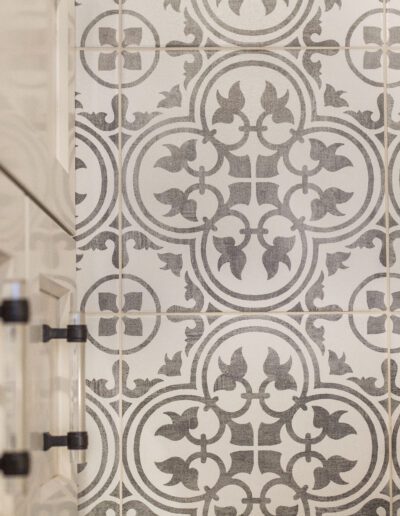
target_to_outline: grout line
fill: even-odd
[[[234,51],[239,52],[249,52],[282,51],[298,51],[307,50],[318,51],[325,50],[329,51],[334,50],[383,50],[384,46],[380,45],[350,46],[314,46],[310,47],[304,46],[270,46],[258,47],[254,46],[244,47],[239,46],[221,47],[183,47],[176,46],[166,47],[162,46],[158,47],[133,47],[128,47],[120,45],[113,47],[112,46],[86,47],[74,46],[75,50],[82,51],[113,52],[117,51],[122,52],[122,51],[131,52],[152,51],[169,52],[173,51],[182,52],[230,52]]]
[[[122,56],[118,54],[118,228],[119,250],[119,257],[118,306],[121,306],[123,294],[122,293]],[[120,432],[119,441],[119,454],[120,458],[119,467],[119,475],[120,479],[119,492],[119,508],[120,516],[123,516],[123,445],[122,438],[124,430],[123,425],[123,398],[122,389],[123,383],[122,372],[123,350],[123,337],[120,325],[118,325],[119,366],[119,427]],[[118,33],[118,42],[120,42],[122,37],[122,0],[119,0]]]
[[[255,316],[272,317],[281,315],[290,316],[312,316],[343,315],[352,315],[356,316],[369,315],[394,315],[400,316],[400,311],[367,310],[365,311],[324,311],[304,312],[272,311],[268,312],[264,311],[260,312],[255,311],[251,312],[230,311],[216,312],[161,312],[141,312],[137,311],[127,312],[114,312],[110,311],[94,312],[85,312],[86,317],[96,317],[100,316],[104,317],[109,316],[123,317],[135,315],[136,317],[155,316],[162,316],[188,318],[188,317],[203,316],[210,317],[208,316],[251,317]]]
[[[390,212],[389,189],[389,166],[388,143],[388,51],[387,28],[387,2],[385,0],[383,8],[383,39],[384,43],[383,54],[383,73],[384,95],[384,152],[385,174],[385,203],[386,249],[386,277],[387,313],[389,318],[390,313],[391,297],[390,266],[389,260],[390,246]],[[393,424],[392,419],[392,405],[391,378],[392,374],[391,367],[391,352],[392,328],[389,324],[386,335],[387,345],[387,354],[388,366],[387,371],[388,377],[387,381],[388,389],[388,439],[389,461],[389,478],[390,516],[393,516],[393,469],[392,428]]]

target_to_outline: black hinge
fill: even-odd
[[[47,325],[43,325],[42,330],[43,342],[46,343],[52,340],[57,340],[61,339],[73,343],[78,343],[87,341],[88,330],[86,325],[69,325],[65,328],[52,328]]]
[[[88,432],[70,432],[66,435],[62,436],[54,436],[49,433],[44,433],[43,436],[44,439],[43,444],[43,450],[46,451],[54,447],[66,447],[70,450],[88,450]]]
[[[0,470],[3,472],[4,476],[10,477],[13,476],[28,476],[30,472],[30,454],[27,452],[23,452],[13,453],[9,452],[4,454],[0,459]]]
[[[0,306],[0,318],[6,323],[28,323],[29,319],[29,303],[27,299],[5,299]]]

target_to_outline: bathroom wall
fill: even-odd
[[[88,425],[92,441],[87,464],[81,472],[81,515],[274,515],[390,515],[400,510],[398,445],[400,420],[400,386],[396,360],[400,345],[400,155],[400,14],[393,0],[162,0],[81,0],[77,1],[76,164],[77,262],[81,307],[87,314],[90,336],[87,355]]]

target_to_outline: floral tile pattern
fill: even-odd
[[[158,298],[163,311],[244,311],[291,310],[300,311],[363,310],[382,307],[369,306],[365,295],[368,290],[386,291],[384,185],[384,122],[369,123],[383,114],[383,69],[363,70],[364,78],[353,72],[350,66],[360,66],[368,57],[370,50],[336,51],[320,55],[310,50],[297,52],[247,51],[185,54],[180,52],[137,52],[142,58],[156,63],[150,77],[139,79],[140,73],[123,68],[122,84],[128,86],[122,91],[124,145],[122,178],[126,235],[142,231],[143,237],[133,245],[126,240],[128,263],[123,263],[123,269],[142,278],[158,297],[142,310],[151,312]],[[193,303],[193,288],[197,296]]]
[[[90,437],[90,446],[87,454],[87,463],[79,470],[79,486],[80,490],[79,509],[81,515],[107,514],[107,510],[119,507],[120,487],[120,418],[121,412],[119,382],[119,360],[117,355],[120,346],[118,334],[107,328],[99,317],[88,317],[87,322],[89,334],[86,357],[87,415],[87,426]],[[101,370],[101,378],[98,376]]]
[[[127,45],[133,46],[162,47],[229,47],[233,46],[250,47],[274,46],[311,47],[325,47],[378,45],[382,43],[377,37],[377,27],[382,32],[383,22],[383,2],[378,0],[364,0],[360,2],[340,0],[170,0],[151,2],[147,0],[126,0],[123,4],[123,29],[125,33],[136,31],[137,38]]]
[[[387,40],[389,44],[400,48],[400,33],[399,26],[400,14],[400,10],[398,4],[393,0],[387,0],[387,28],[388,32],[387,36]]]
[[[367,343],[359,339],[355,327],[374,326],[378,323],[368,316],[344,316],[315,319],[313,315],[294,317],[241,316],[231,317],[221,315],[215,318],[199,316],[193,318],[163,317],[159,333],[147,347],[133,355],[123,357],[126,372],[124,378],[123,454],[124,486],[123,507],[151,515],[188,514],[283,514],[304,515],[331,514],[356,515],[389,514],[388,381],[388,358],[385,333],[377,334]],[[360,353],[366,358],[360,363]]]
[[[75,39],[77,47],[109,47],[118,46],[120,38],[119,0],[76,0],[76,16]]]
[[[388,144],[389,206],[390,210],[389,225],[389,253],[391,269],[390,270],[390,288],[393,301],[396,301],[395,310],[400,310],[400,273],[400,231],[399,231],[400,219],[400,135],[399,131],[400,127],[400,104],[398,96],[400,92],[400,66],[397,70],[393,68],[388,71],[388,82],[390,86],[388,93],[388,111],[387,115],[388,133]],[[397,51],[393,51],[392,55],[396,56],[394,60],[400,59],[400,47]]]
[[[166,516],[170,515],[245,516],[400,516],[400,397],[397,358],[400,347],[400,117],[400,41],[395,0],[352,2],[348,0],[77,0],[76,193],[78,294],[81,309],[88,314],[89,336],[87,363],[88,427],[92,444],[87,465],[80,471],[80,511],[83,516]]]
[[[399,361],[398,359],[400,350],[400,339],[398,333],[398,329],[394,320],[392,324],[392,330],[390,338],[391,361],[390,362],[391,384],[391,407],[392,419],[391,423],[392,427],[392,475],[393,483],[392,487],[393,501],[393,515],[399,514],[400,510],[400,373],[398,365]]]
[[[102,312],[105,306],[104,302],[99,305],[98,294],[107,293],[117,296],[119,291],[119,264],[118,249],[106,245],[105,235],[117,245],[119,240],[119,159],[118,98],[118,65],[119,59],[108,52],[98,52],[88,51],[77,54],[76,85],[76,137],[75,141],[76,179],[76,227],[78,299],[84,312]],[[116,60],[115,68],[108,66],[103,70],[103,63],[110,60]],[[101,253],[95,250],[101,249]]]

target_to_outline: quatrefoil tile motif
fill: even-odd
[[[80,475],[80,515],[213,516],[391,516],[400,512],[400,382],[397,361],[400,345],[400,157],[400,64],[399,10],[393,0],[99,0],[78,0],[77,4],[76,169],[78,299],[89,325],[87,385],[88,427],[94,446]]]
[[[180,53],[163,54],[153,77],[125,91],[126,112],[143,102],[148,116],[163,108],[138,136],[126,124],[123,173],[124,212],[132,227],[141,227],[156,251],[146,253],[156,261],[139,260],[142,253],[130,252],[127,270],[139,268],[151,285],[157,268],[171,272],[162,274],[166,282],[155,287],[165,311],[212,310],[264,311],[269,310],[367,310],[366,284],[385,292],[385,247],[383,127],[376,124],[372,129],[366,121],[368,101],[378,109],[382,93],[381,87],[366,85],[350,71],[352,78],[365,94],[361,102],[356,100],[356,91],[341,89],[345,82],[335,77],[328,65],[337,67],[362,60],[365,50],[320,59],[318,71],[311,65],[313,57],[305,52],[295,58],[283,52],[249,52],[215,53],[207,58],[201,53],[194,77],[163,92],[163,101],[156,85],[168,66],[172,86],[178,80],[180,71],[173,75],[174,64],[179,71],[183,60]],[[162,255],[167,261],[164,267],[154,265]],[[353,109],[348,109],[347,96],[354,99]],[[199,293],[194,302],[194,287]],[[149,93],[154,90],[153,105]]]

